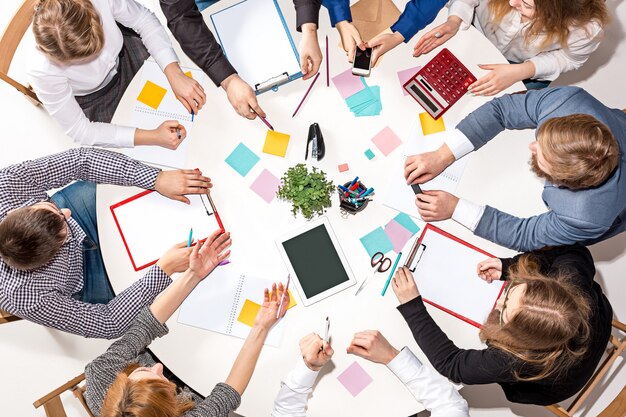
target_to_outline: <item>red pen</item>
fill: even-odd
[[[206,194],[217,222],[223,234],[225,231],[223,224],[214,204],[211,197],[210,192],[207,192]]]
[[[273,126],[263,117],[258,114],[254,109],[251,109],[261,120],[270,130],[274,130]]]

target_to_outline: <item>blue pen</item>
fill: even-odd
[[[370,194],[375,190],[373,189],[375,188],[371,187],[366,190],[360,193],[357,197],[358,198],[364,197]]]
[[[349,189],[353,187],[356,182],[357,182],[359,178],[357,175],[351,183],[350,183],[348,187]]]
[[[189,234],[188,238],[187,247],[190,247],[192,242],[193,236],[193,228],[191,228]]]
[[[355,196],[356,198],[357,194],[355,191],[351,191],[347,188],[342,185],[338,185],[338,188],[342,191],[344,191],[344,198],[348,197],[350,195]]]
[[[399,252],[395,261],[391,269],[390,273],[383,289],[381,293],[382,296],[384,296],[387,290],[392,278],[400,259],[402,255],[402,252]]]
[[[194,119],[194,112],[192,109],[191,114],[191,120],[193,123]]]

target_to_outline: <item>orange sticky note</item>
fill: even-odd
[[[157,110],[159,106],[164,97],[167,92],[166,89],[150,81],[146,81],[146,83],[142,89],[137,99],[139,101]]]
[[[191,71],[186,71],[188,72],[183,73],[190,78],[194,79],[193,78],[192,73]]]
[[[285,157],[290,138],[290,135],[270,130],[268,130],[265,141],[264,146],[262,150],[265,153],[274,155],[282,157]]]
[[[347,163],[342,164],[338,165],[338,168],[339,172],[344,172],[349,170],[349,167]]]
[[[242,323],[246,325],[251,327],[254,325],[254,321],[261,307],[260,305],[248,299],[246,299],[237,320]]]
[[[443,116],[436,120],[431,117],[428,113],[424,112],[419,114],[420,124],[421,122],[422,130],[424,135],[445,131],[445,126]]]

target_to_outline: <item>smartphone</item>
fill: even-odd
[[[422,194],[422,192],[421,187],[417,184],[412,184],[410,185],[413,190],[414,194]]]
[[[372,48],[366,48],[364,51],[357,47],[355,57],[354,59],[352,72],[354,75],[368,77],[370,74],[371,66],[371,62]]]

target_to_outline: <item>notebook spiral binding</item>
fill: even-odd
[[[235,289],[234,299],[231,310],[228,320],[227,327],[227,333],[230,334],[232,330],[234,323],[237,319],[237,314],[239,303],[243,288],[245,280],[245,275],[240,275],[236,290]]]

